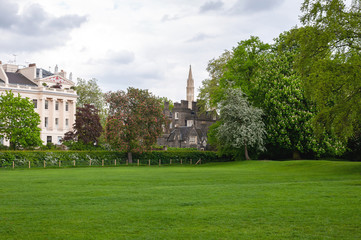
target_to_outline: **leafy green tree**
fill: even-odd
[[[360,132],[361,120],[360,116],[361,112],[361,73],[360,69],[361,65],[361,14],[360,1],[352,1],[352,5],[346,5],[346,1],[338,0],[305,0],[302,6],[303,15],[301,19],[303,27],[298,29],[294,38],[297,39],[300,45],[300,52],[297,63],[298,69],[305,84],[307,96],[317,104],[318,112],[314,122],[319,133],[326,129],[337,135],[341,139],[345,141]]]
[[[224,95],[224,89],[220,85],[220,81],[223,77],[224,71],[225,73],[227,62],[232,58],[232,52],[226,50],[219,58],[210,60],[208,64],[207,69],[210,78],[202,81],[202,85],[199,90],[198,100],[198,104],[201,108],[201,111],[205,112],[211,109],[218,109],[218,103],[223,99]]]
[[[205,110],[212,109],[219,109],[219,103],[224,99],[226,90],[230,88],[241,88],[244,93],[253,101],[254,94],[252,94],[254,83],[254,74],[259,65],[258,64],[258,58],[263,54],[269,51],[271,46],[268,44],[264,43],[257,37],[253,36],[249,39],[239,42],[238,46],[232,49],[232,51],[225,51],[219,58],[211,60],[208,65],[207,70],[210,76],[210,79],[204,80],[200,89],[199,100],[200,104]]]
[[[168,97],[158,97],[161,102],[162,109],[164,109],[164,103],[167,102],[169,103],[169,109],[171,112],[174,107],[174,104],[172,100],[167,98]]]
[[[29,147],[41,146],[42,142],[40,138],[40,133],[41,129],[37,126],[40,124],[40,118],[39,114],[34,111],[34,107],[33,103],[29,101],[29,98],[21,98],[19,93],[17,97],[11,92],[6,91],[5,94],[1,94],[0,99],[0,137],[4,138],[10,141],[10,145],[14,150],[20,147],[26,148]]]
[[[224,146],[239,150],[244,149],[246,161],[250,159],[248,153],[248,147],[254,147],[260,150],[264,150],[264,141],[266,132],[265,130],[265,126],[262,120],[262,110],[251,106],[241,90],[241,89],[227,89],[225,100],[221,101],[220,116],[222,120],[220,125],[217,129],[217,137],[219,142],[222,142]]]
[[[261,107],[265,114],[264,121],[266,125],[268,154],[272,157],[280,158],[280,152],[287,154],[288,152],[292,153],[294,159],[301,159],[301,154],[313,154],[317,155],[326,154],[341,154],[343,149],[342,144],[331,138],[324,131],[319,140],[315,135],[311,122],[316,113],[316,109],[313,103],[306,99],[300,76],[294,69],[294,59],[296,55],[295,51],[291,52],[287,51],[282,53],[269,53],[262,56],[259,61],[260,66],[257,71],[255,83],[254,92],[257,96],[257,100],[254,104]],[[276,154],[279,156],[271,156]]]
[[[104,95],[97,83],[97,79],[92,79],[88,80],[88,81],[84,79],[78,78],[77,83],[75,88],[78,96],[77,103],[77,107],[83,107],[87,104],[93,105],[96,109],[98,109],[102,125],[104,126],[105,124],[107,114],[107,110],[105,106],[105,102]]]
[[[131,164],[132,160],[132,153],[137,153],[150,150],[152,145],[156,143],[157,139],[163,132],[163,127],[166,123],[166,119],[163,113],[161,103],[159,99],[147,91],[149,90],[144,90],[133,88],[128,88],[127,92],[124,91],[110,92],[106,94],[106,100],[109,106],[109,114],[106,125],[106,137],[107,141],[114,149],[128,152],[128,159]]]

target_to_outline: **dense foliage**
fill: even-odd
[[[231,89],[226,92],[225,100],[220,103],[221,105],[220,111],[221,123],[216,129],[216,136],[220,142],[227,147],[238,149],[245,148],[245,159],[249,160],[248,150],[248,146],[257,148],[260,150],[264,150],[265,127],[262,118],[262,110],[251,106],[242,92],[239,88],[237,89]]]
[[[163,127],[166,123],[166,119],[163,113],[160,100],[147,91],[134,88],[128,88],[127,92],[124,91],[110,92],[106,94],[106,100],[109,106],[109,114],[106,125],[106,138],[108,143],[115,149],[121,151],[125,151],[129,153],[129,161],[132,162],[132,153],[143,152],[151,149],[151,146],[156,143],[158,137],[163,131]]]
[[[96,79],[85,80],[80,78],[78,78],[77,83],[75,88],[78,96],[77,103],[77,107],[83,107],[87,104],[93,105],[95,108],[99,110],[100,119],[102,124],[105,124],[105,121],[107,113],[105,105],[106,104],[105,102],[104,95],[102,91],[98,85]]]
[[[308,97],[316,102],[319,111],[315,119],[315,126],[320,130],[326,129],[334,133],[341,139],[345,141],[350,138],[355,138],[356,135],[360,135],[361,117],[361,70],[361,14],[360,1],[356,0],[348,4],[342,0],[332,0],[328,1],[320,0],[305,0],[302,6],[303,15],[300,20],[304,26],[296,31],[293,38],[297,40],[300,46],[300,52],[297,67],[304,81]]]
[[[127,157],[127,152],[107,151],[30,151],[0,151],[0,167],[12,167],[13,161],[16,167],[28,167],[29,161],[30,161],[32,167],[43,167],[45,161],[47,167],[58,167],[61,160],[61,166],[73,166],[76,160],[76,166],[90,166],[90,159],[93,166],[102,165],[104,160],[104,165],[111,166],[115,165],[115,160],[117,165],[126,163]],[[173,163],[194,164],[201,158],[202,163],[231,161],[231,158],[224,156],[219,156],[214,152],[191,150],[184,150],[180,151],[174,150],[172,151],[156,151],[140,153],[135,153],[133,157],[141,162],[139,164],[149,164],[149,159],[152,165],[158,165],[160,160],[162,164],[169,164],[171,159]]]
[[[0,99],[0,138],[4,138],[10,141],[10,145],[14,150],[20,147],[25,148],[39,146],[43,143],[40,138],[40,129],[38,126],[40,123],[40,116],[35,112],[33,103],[27,98],[21,98],[19,93],[17,97],[11,92],[6,91],[6,94],[1,94]]]
[[[76,119],[73,127],[75,132],[71,131],[66,133],[65,132],[64,141],[73,141],[77,140],[87,145],[92,144],[90,145],[95,145],[98,143],[98,139],[101,135],[103,129],[100,122],[100,118],[98,114],[99,111],[92,105],[88,104],[84,104],[84,107],[77,107],[75,117],[76,115]]]

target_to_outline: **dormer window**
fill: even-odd
[[[179,119],[179,112],[175,112],[175,119]]]

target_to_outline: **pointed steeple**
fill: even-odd
[[[188,108],[192,109],[192,103],[194,100],[194,79],[193,79],[191,66],[190,64],[189,75],[187,81],[187,86],[186,91],[187,89],[187,94]]]

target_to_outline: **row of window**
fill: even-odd
[[[49,101],[47,100],[46,99],[44,103],[45,105],[45,109],[49,109]],[[59,110],[59,101],[55,101],[55,110]],[[65,104],[65,111],[69,111],[69,104],[67,101]],[[34,108],[37,108],[37,99],[33,99]]]
[[[52,136],[47,136],[47,143],[52,143]],[[57,141],[58,139],[57,144],[61,144],[62,136],[58,136],[57,139]]]
[[[45,127],[48,127],[49,125],[49,121],[48,117],[45,117],[44,122]],[[59,118],[55,118],[55,126],[57,127],[59,124]],[[68,127],[69,125],[69,120],[67,117],[65,120],[65,126]]]

